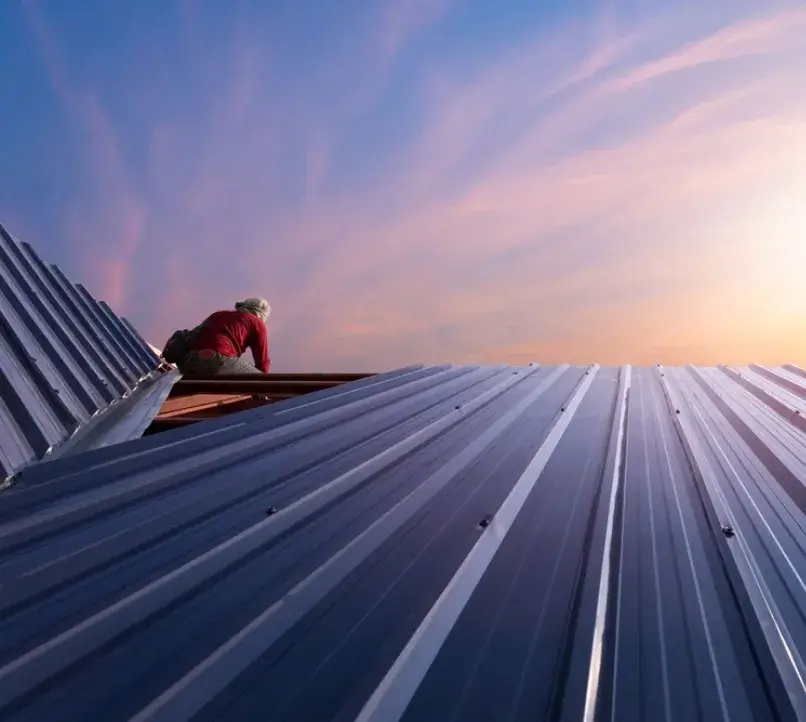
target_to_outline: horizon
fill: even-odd
[[[417,363],[662,365],[806,364],[806,95],[796,92],[806,67],[806,7],[791,0],[694,3],[581,2],[575,5],[447,0],[322,1],[315,10],[291,3],[144,2],[117,8],[97,0],[76,5],[32,0],[0,6],[0,44],[12,69],[0,82],[13,110],[0,120],[0,146],[7,165],[0,181],[0,224],[134,324],[147,341],[159,348],[175,328],[194,326],[213,311],[253,294],[269,299],[273,371],[377,371]]]

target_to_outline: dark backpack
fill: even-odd
[[[185,329],[178,330],[173,333],[166,343],[162,352],[162,357],[171,364],[179,364],[187,355],[190,350],[191,343],[201,326],[191,330]]]

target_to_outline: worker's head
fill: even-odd
[[[235,309],[244,312],[251,313],[259,317],[266,323],[271,312],[271,308],[269,304],[265,299],[254,297],[252,298],[248,298],[235,304]]]

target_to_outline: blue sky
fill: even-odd
[[[272,354],[279,370],[378,369],[414,362],[725,362],[806,360],[806,290],[797,270],[806,264],[806,12],[801,2],[726,2],[548,2],[460,0],[269,2],[68,2],[41,0],[0,4],[1,89],[8,105],[0,118],[0,221],[133,321],[153,343],[244,295],[264,295],[272,301]]]

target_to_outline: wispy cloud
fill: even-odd
[[[734,60],[750,56],[777,55],[792,47],[802,46],[806,25],[806,10],[798,9],[781,13],[775,17],[737,22],[712,34],[706,38],[687,44],[676,52],[633,69],[621,76],[609,88],[613,90],[629,90],[640,84],[656,80],[671,74],[712,64]]]
[[[746,359],[747,354],[801,353],[783,340],[797,322],[776,308],[770,295],[782,262],[759,280],[753,259],[766,252],[781,259],[794,251],[775,220],[776,196],[806,178],[806,103],[793,90],[805,66],[804,13],[794,11],[752,20],[738,18],[709,33],[688,31],[671,41],[662,24],[619,27],[608,12],[588,26],[555,27],[469,70],[434,54],[412,61],[404,82],[393,84],[391,69],[424,33],[448,25],[453,7],[443,0],[384,4],[371,23],[371,37],[357,39],[355,52],[325,59],[307,77],[310,84],[292,88],[278,68],[274,49],[246,22],[231,39],[231,70],[202,78],[196,104],[206,112],[194,125],[185,114],[150,109],[143,173],[123,161],[120,134],[96,98],[67,81],[50,40],[40,40],[56,91],[90,130],[100,192],[73,209],[75,222],[90,240],[85,253],[105,295],[120,303],[153,341],[248,292],[272,297],[272,331],[278,368],[381,368],[416,361],[716,362]],[[806,298],[793,290],[786,303],[806,305]],[[188,43],[204,42],[195,24]]]
[[[501,71],[518,64],[507,58],[493,84],[483,78],[433,110],[434,125],[425,127],[415,169],[401,182],[431,174],[430,194],[373,223],[365,217],[340,252],[345,263],[323,265],[318,278],[342,290],[315,342],[318,349],[364,348],[372,358],[393,344],[398,357],[438,359],[440,353],[461,356],[461,344],[439,337],[445,326],[464,327],[465,358],[501,358],[518,346],[528,355],[554,359],[664,360],[672,348],[661,340],[665,332],[683,334],[677,355],[713,361],[749,352],[738,328],[716,347],[691,319],[703,321],[724,310],[714,298],[738,296],[734,276],[753,277],[742,256],[764,251],[759,239],[721,229],[739,202],[771,188],[794,167],[805,162],[806,107],[791,96],[781,78],[757,82],[750,73],[745,87],[703,97],[695,82],[688,95],[673,97],[655,108],[646,128],[614,143],[574,145],[574,141],[618,113],[623,102],[610,95],[607,78],[536,114],[533,126],[482,159],[487,125],[508,102],[519,115],[531,111],[512,90],[524,74]],[[762,21],[756,33],[746,23],[699,42],[699,63],[769,51],[770,28],[784,28],[785,21]],[[609,49],[597,51],[607,61],[592,63],[589,56],[554,75],[584,79],[616,62],[622,54]],[[676,53],[633,70],[633,77],[661,78],[660,68],[681,67]],[[674,332],[679,322],[675,309],[690,309],[687,331]],[[549,82],[532,90],[532,97],[549,97],[557,86]],[[450,175],[464,164],[482,166],[482,172]],[[742,39],[741,53],[730,44]],[[766,352],[760,339],[755,353]],[[782,69],[791,82],[792,67]],[[686,67],[697,67],[690,56]]]
[[[90,89],[78,87],[69,78],[56,39],[34,0],[27,0],[25,6],[31,29],[38,42],[49,78],[54,90],[76,125],[89,150],[87,157],[92,165],[97,185],[95,194],[89,205],[90,213],[78,208],[71,209],[67,220],[71,243],[84,260],[83,269],[87,284],[116,309],[122,309],[129,301],[131,264],[141,242],[148,209],[136,190],[119,149],[119,139],[96,93]]]

